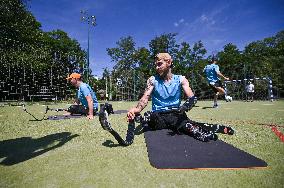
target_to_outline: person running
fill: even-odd
[[[217,64],[217,60],[213,57],[210,64],[205,66],[205,67],[203,71],[206,75],[207,80],[210,87],[214,92],[215,93],[214,97],[214,101],[213,108],[217,108],[218,106],[217,100],[219,95],[224,95],[225,93],[225,97],[226,101],[228,101],[227,97],[226,92],[219,77],[223,78],[225,80],[229,80],[229,78],[224,76],[221,72],[220,73],[219,67]]]

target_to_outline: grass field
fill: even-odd
[[[217,123],[230,125],[236,130],[236,134],[232,136],[224,135],[218,135],[220,139],[267,162],[269,167],[262,169],[218,170],[162,170],[156,169],[149,164],[146,145],[143,134],[137,135],[133,144],[128,147],[120,147],[110,134],[102,129],[99,124],[98,117],[91,121],[85,118],[54,121],[47,120],[41,121],[31,121],[33,118],[24,112],[19,106],[0,106],[0,187],[103,187],[237,187],[284,187],[284,144],[271,130],[266,124],[272,124],[281,125],[277,128],[284,134],[284,101],[276,101],[272,103],[267,101],[258,101],[250,103],[235,101],[229,103],[221,102],[219,109],[211,109],[212,101],[198,101],[197,106],[187,113],[191,119],[202,122]],[[124,135],[127,128],[126,114],[109,116],[112,126]],[[122,110],[134,106],[137,102],[112,102],[114,110]],[[40,104],[34,104],[27,107],[30,111],[38,117],[42,116],[45,107]],[[56,105],[48,105],[52,107],[64,107],[68,105],[61,103]],[[56,115],[56,112],[48,112],[48,115]]]

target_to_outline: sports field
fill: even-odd
[[[263,101],[247,102],[235,101],[228,103],[220,100],[220,107],[216,109],[211,108],[212,101],[198,101],[197,105],[187,114],[191,119],[202,122],[219,123],[232,126],[236,132],[234,136],[224,135],[218,135],[220,139],[267,162],[268,167],[263,169],[215,170],[162,170],[156,169],[150,165],[143,134],[137,135],[133,144],[128,147],[120,147],[112,136],[99,125],[98,117],[91,121],[84,118],[77,119],[33,121],[33,117],[24,112],[20,106],[0,106],[0,187],[102,187],[258,187],[284,187],[284,144],[268,125],[278,125],[277,129],[284,134],[284,101],[277,101],[273,102]],[[119,133],[124,134],[127,128],[126,114],[110,115],[111,124]],[[28,110],[40,119],[44,115],[45,103],[27,105]],[[136,102],[111,102],[115,110],[124,110],[136,104]],[[56,104],[49,104],[50,107],[67,107],[63,102]],[[60,112],[48,112],[47,116],[61,114]]]

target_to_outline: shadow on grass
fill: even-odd
[[[202,107],[202,109],[212,108],[214,107]]]
[[[4,158],[5,159],[0,162],[1,165],[6,165],[8,166],[20,163],[30,159],[38,156],[56,148],[60,147],[72,139],[80,135],[76,134],[72,136],[70,132],[63,132],[61,133],[57,133],[49,135],[39,138],[24,137],[13,139],[0,141],[0,158]]]
[[[117,143],[116,145],[113,141],[109,140],[107,140],[103,143],[102,144],[103,146],[112,148],[113,147],[117,147],[121,146],[121,147],[123,146]]]
[[[103,145],[103,146],[112,148],[113,147],[120,147],[118,146],[122,147],[126,147],[117,143],[115,143],[111,140],[107,140],[101,144]],[[135,135],[139,135],[147,131],[148,131],[148,130],[144,128],[140,123],[135,129],[134,133]],[[122,139],[124,137],[122,136],[127,136],[125,135],[121,135]]]

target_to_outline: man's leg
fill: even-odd
[[[85,108],[83,105],[71,105],[68,109],[67,111],[70,112],[71,115],[76,114],[86,115],[88,114],[88,110],[86,109]]]
[[[164,117],[160,114],[162,113],[156,112],[152,112],[150,116],[150,120],[148,124],[149,125],[149,129],[150,128],[153,130],[158,130],[167,128],[167,125],[165,121],[164,122]]]
[[[252,103],[253,101],[253,92],[250,92],[250,97]]]
[[[210,140],[217,140],[218,138],[216,134],[213,133],[215,132],[211,132],[205,129],[197,124],[192,123],[185,113],[181,114],[180,113],[177,123],[176,127],[177,131],[178,131],[193,137],[198,140],[205,142],[209,141]]]
[[[214,96],[214,100],[213,101],[214,103],[213,108],[217,108],[218,106],[217,100],[218,98],[219,92],[216,92]]]
[[[211,87],[215,93],[214,98],[214,103],[213,108],[217,108],[218,106],[217,100],[219,95],[223,95],[226,94],[225,88],[224,90],[221,80],[220,82],[220,80],[214,83],[215,84],[210,84]]]
[[[224,134],[233,135],[234,133],[234,129],[231,128],[231,127],[219,124],[204,123],[200,122],[196,122],[192,120],[189,120],[191,124],[197,125],[210,132],[216,133],[220,133]]]
[[[183,127],[183,131],[187,134],[191,135],[192,136],[196,139],[201,141],[206,142],[210,140],[217,140],[218,138],[218,136],[213,132],[207,131],[207,130],[202,128],[202,127],[195,124],[193,124],[189,122],[187,122]]]
[[[213,108],[219,107],[218,106],[217,100],[219,95],[224,95],[225,94],[225,90],[221,87],[215,87],[215,88],[217,92],[215,93],[214,100],[214,104]]]

